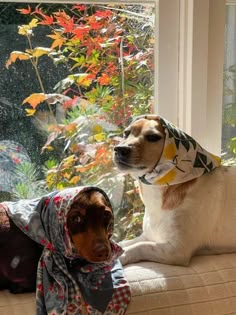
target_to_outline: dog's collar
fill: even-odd
[[[166,120],[159,116],[150,115],[152,116],[146,116],[147,119],[157,119],[162,125],[165,131],[166,136],[162,155],[158,163],[152,172],[145,174],[138,179],[144,184],[164,186],[179,184],[199,177],[213,170],[221,164],[221,159],[218,157],[208,152],[204,149],[190,136]]]

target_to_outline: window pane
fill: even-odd
[[[48,4],[0,3],[0,24],[1,73],[0,86],[1,90],[0,105],[0,196],[1,200],[25,198],[33,198],[48,191],[76,185],[96,185],[104,188],[113,201],[117,213],[122,209],[121,217],[124,227],[131,220],[129,227],[140,226],[139,218],[142,214],[142,205],[134,182],[130,177],[117,174],[112,162],[112,148],[132,115],[137,115],[149,112],[153,104],[154,74],[154,5],[135,5],[113,4],[101,5]]]
[[[236,158],[236,52],[235,48],[236,42],[236,5],[226,5],[226,18],[225,41],[225,49],[224,88],[223,111],[223,117],[222,140],[222,155],[225,160],[229,163],[234,163]]]

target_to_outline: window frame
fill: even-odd
[[[156,109],[160,114],[166,117],[195,138],[211,152],[220,155],[221,151],[222,110],[223,90],[224,46],[225,4],[225,0],[175,0],[174,2],[170,0],[159,0],[159,49],[160,53],[158,59],[159,68],[157,73],[158,77],[158,105]],[[170,11],[175,4],[175,18],[169,23],[167,18],[168,10],[172,19],[173,12]],[[167,66],[167,74],[164,73],[165,66]],[[173,51],[168,53],[168,49],[173,49]],[[165,28],[169,25],[168,31]],[[166,43],[163,43],[164,36]],[[168,44],[172,41],[172,45]],[[169,58],[173,58],[170,62]],[[172,107],[168,106],[172,103]]]
[[[221,150],[221,135],[223,88],[224,44],[225,0],[134,0],[120,0],[120,2],[139,3],[156,3],[156,15],[155,32],[157,40],[155,46],[155,88],[154,98],[155,100],[154,111],[172,122],[190,134],[195,138],[210,151],[216,154],[220,154]],[[83,3],[88,3],[95,2],[99,3],[118,2],[101,0],[99,1],[83,1]],[[61,2],[66,3],[60,0],[48,0],[44,3]],[[67,3],[77,3],[79,0],[69,0]],[[24,1],[25,4],[40,1],[33,0],[31,1]],[[20,0],[12,1],[3,0],[2,2],[21,2]]]

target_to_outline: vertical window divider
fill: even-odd
[[[223,75],[224,53],[224,24],[225,0],[180,0],[179,66],[177,122],[178,126],[194,137],[204,146],[210,151],[216,154],[220,154],[221,150],[222,101],[223,95]]]

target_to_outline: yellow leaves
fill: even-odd
[[[69,125],[65,125],[63,130],[65,130],[63,131],[69,135],[70,133],[70,135],[75,133],[77,130],[77,124],[75,123],[70,123]]]
[[[77,160],[77,157],[75,155],[71,155],[67,157],[68,158],[63,159],[63,169],[66,169],[72,167]]]
[[[93,134],[97,134],[102,132],[103,130],[102,126],[98,124],[95,124],[92,128],[92,130]]]
[[[29,103],[33,108],[34,110],[41,102],[45,101],[46,98],[44,93],[34,93],[32,94],[28,97],[25,99],[24,100],[22,104]]]
[[[32,34],[32,29],[38,26],[39,21],[38,20],[34,18],[35,19],[32,19],[30,23],[26,25],[22,25],[18,27],[18,34],[25,36],[28,36]]]
[[[101,141],[105,140],[105,134],[103,133],[98,133],[100,134],[96,134],[92,137],[98,142],[102,142]]]
[[[76,80],[76,83],[81,86],[84,87],[88,87],[92,84],[94,77],[95,76],[93,76],[90,74],[79,74]]]
[[[38,58],[42,56],[43,55],[49,55],[49,54],[52,50],[53,49],[42,47],[37,47],[31,50],[29,49],[25,51],[30,54],[33,57]]]
[[[63,37],[62,37],[60,32],[55,32],[54,35],[46,35],[49,37],[53,39],[54,40],[51,46],[51,49],[55,49],[57,47],[61,48],[62,44],[63,46],[64,41],[65,41]]]
[[[74,185],[78,184],[79,180],[80,182],[81,177],[79,176],[73,176],[70,180],[69,182]]]
[[[26,110],[26,115],[29,116],[33,116],[35,114],[36,110],[37,109],[26,109],[25,112]]]
[[[28,60],[32,57],[27,53],[19,51],[13,51],[10,55],[10,56],[6,63],[6,67],[8,68],[11,64],[16,62],[17,59],[22,60]]]
[[[92,127],[93,136],[91,138],[92,140],[96,140],[98,142],[104,141],[105,139],[105,134],[103,133],[103,129],[101,125],[97,124]]]
[[[36,60],[43,55],[49,55],[52,49],[48,48],[41,47],[37,47],[33,49],[28,49],[24,52],[19,51],[15,51],[11,52],[10,56],[6,63],[6,67],[9,68],[9,66],[13,63],[15,63],[17,59],[22,60],[28,60],[32,58],[36,58]]]

